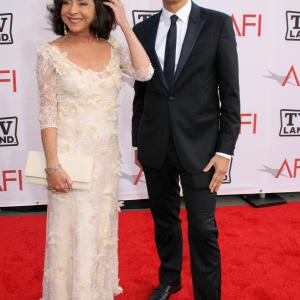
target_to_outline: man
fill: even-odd
[[[161,263],[159,271],[159,285],[150,296],[149,300],[163,300],[181,289],[182,239],[179,215],[180,207],[180,198],[179,177],[182,185],[189,225],[188,231],[194,295],[197,300],[216,300],[221,298],[221,284],[220,254],[217,240],[218,234],[215,218],[216,194],[228,169],[230,159],[233,154],[240,127],[240,115],[238,69],[238,63],[235,38],[231,18],[225,14],[199,7],[190,0],[163,0],[163,8],[160,13],[135,26],[134,30],[149,55],[155,70],[153,79],[144,83],[136,81],[135,86],[135,96],[133,105],[132,134],[133,147],[137,147],[136,154],[136,164],[144,169],[150,201],[151,210],[155,226],[155,236],[157,248]]]

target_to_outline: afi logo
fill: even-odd
[[[300,81],[299,76],[298,76],[296,71],[293,65],[292,65],[290,69],[285,77],[283,82],[282,85],[282,86],[286,86],[286,84],[290,82],[288,81],[292,78],[294,82],[295,82],[298,87],[300,87]]]
[[[286,14],[287,23],[287,27],[286,40],[291,41],[300,41],[300,12],[291,11],[287,11]]]
[[[134,10],[133,12],[132,10],[133,20],[134,25],[135,25],[149,18],[153,15],[159,13],[159,9],[158,11]]]
[[[296,158],[295,160],[289,163],[289,162],[286,158],[281,165],[279,170],[275,177],[278,178],[284,173],[284,176],[287,176],[285,175],[286,171],[288,173],[288,177],[292,178],[296,178],[298,175],[298,169],[300,169],[300,158]]]
[[[256,134],[257,132],[257,113],[245,113],[240,115],[241,117],[241,126],[240,133],[242,133],[242,128],[247,125],[247,126],[252,132],[252,134]]]
[[[13,15],[10,13],[6,13],[8,14],[0,14],[0,44],[11,44],[13,43],[12,30],[12,25]]]
[[[242,14],[242,19],[238,21],[236,17],[232,14],[232,19],[235,31],[236,31],[237,36],[242,37],[249,35],[247,28],[252,27],[254,27],[257,36],[261,38],[262,32],[262,15],[260,14],[244,14],[243,16]]]
[[[19,142],[18,143],[17,133],[17,129],[18,121],[17,117],[9,117],[7,118],[0,118],[0,147],[7,146],[18,146]]]
[[[17,91],[17,83],[16,74],[16,70],[0,70],[0,83],[10,83],[10,84],[12,88],[12,90],[15,94]],[[4,74],[6,75],[1,75]]]
[[[0,186],[0,192],[7,192],[8,190],[8,182],[15,182],[14,186],[16,186],[19,191],[23,191],[23,186],[22,171],[20,170],[2,170],[4,171],[0,172],[0,179],[2,176],[2,186],[1,184]],[[0,185],[1,183],[1,181],[0,180]],[[10,186],[12,185],[11,183]]]
[[[280,136],[300,136],[300,110],[289,110],[283,109],[280,111],[281,115],[281,123]]]

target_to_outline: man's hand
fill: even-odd
[[[138,150],[135,150],[135,163],[139,168],[143,170],[143,168],[140,162],[139,163],[138,154]]]
[[[217,155],[215,155],[203,170],[204,172],[208,172],[213,167],[215,168],[215,172],[210,183],[209,188],[212,193],[218,191],[221,185],[228,170],[230,160],[224,157]]]

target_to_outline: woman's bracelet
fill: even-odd
[[[45,171],[46,175],[51,175],[55,173],[59,172],[63,169],[62,168],[61,164],[56,164],[58,165],[55,165],[52,167],[45,168]]]

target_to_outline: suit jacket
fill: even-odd
[[[238,66],[238,61],[235,36],[231,18],[223,13],[199,7],[193,2],[187,30],[177,68],[173,86],[169,87],[159,62],[155,49],[155,41],[160,17],[160,13],[153,16],[135,26],[134,31],[148,54],[155,70],[153,78],[147,82],[135,81],[135,95],[133,103],[132,132],[132,145],[138,148],[139,161],[150,168],[160,169],[165,160],[171,133],[181,165],[187,172],[196,173],[201,172],[203,168],[217,151],[233,155],[240,127],[240,112]]]

